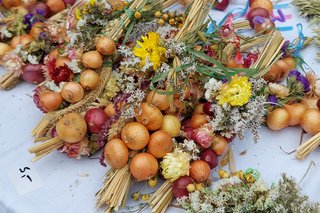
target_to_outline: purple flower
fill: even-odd
[[[224,78],[221,80],[223,84],[227,83],[228,81],[228,79],[226,78]]]
[[[300,72],[296,70],[293,70],[289,72],[288,77],[295,77],[295,80],[299,82],[298,83],[302,84],[303,88],[304,88],[304,92],[306,93],[310,91],[310,84],[306,78],[306,77],[303,76]]]
[[[293,70],[289,72],[288,77],[293,76],[295,76],[297,78],[303,75],[297,70]]]
[[[277,97],[274,95],[269,95],[268,98],[268,102],[273,104],[270,105],[274,105],[273,106],[277,104]]]

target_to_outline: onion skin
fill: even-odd
[[[204,110],[204,104],[202,103],[198,103],[200,104],[197,104],[193,111],[193,115],[196,114],[205,114],[203,108]]]
[[[84,92],[83,88],[79,83],[73,82],[67,82],[63,87],[61,91],[61,94],[64,99],[70,103],[76,103],[83,99],[84,97]]]
[[[124,142],[127,146],[129,148],[132,150],[140,150],[144,148],[148,143],[150,137],[149,133],[147,129],[143,124],[136,122],[129,122],[131,123],[127,123],[123,128],[121,132],[121,137]]]
[[[12,50],[13,50],[13,48],[7,44],[0,42],[0,57],[4,56],[5,54]]]
[[[260,32],[264,31],[264,34],[270,33],[275,27],[275,24],[273,22],[272,23],[270,19],[265,19],[265,23],[260,24],[256,24],[254,25],[254,29],[256,33],[260,33]]]
[[[150,91],[152,92],[149,92],[146,98],[146,102],[154,105],[160,109],[162,111],[163,111],[167,110],[170,106],[169,97],[166,95],[160,94],[154,91]],[[159,92],[164,92],[164,90],[159,90]]]
[[[174,181],[172,185],[173,193],[174,197],[177,198],[181,198],[185,196],[188,197],[189,193],[187,189],[187,187],[188,185],[193,183],[194,182],[191,177],[187,176],[182,176],[184,177],[181,177],[175,181]]]
[[[89,68],[96,69],[101,67],[103,62],[103,60],[101,54],[97,51],[90,51],[85,53],[84,53],[82,57],[82,62],[84,66],[84,67]]]
[[[265,9],[260,7],[252,9],[251,9],[247,15],[247,18],[249,22],[251,27],[252,27],[253,29],[254,25],[253,21],[254,17],[259,16],[265,18],[269,18],[270,16],[269,12]]]
[[[45,79],[42,68],[43,65],[41,64],[29,64],[31,63],[27,64],[23,67],[23,71],[20,77],[25,81],[30,83],[37,84],[38,84],[44,81]]]
[[[142,102],[139,109],[135,111],[137,112],[136,113],[135,117],[137,121],[141,123],[149,130],[154,131],[160,129],[162,125],[163,121],[163,116],[159,108],[158,108],[154,105],[150,103],[144,102]]]
[[[197,128],[199,129],[194,129],[191,136],[192,139],[203,148],[205,149],[210,147],[212,144],[213,140],[213,136],[210,132],[209,129],[203,128]]]
[[[1,2],[4,7],[4,8],[9,9],[13,7],[16,7],[21,5],[22,4],[21,0],[2,0]]]
[[[259,8],[263,8],[267,10],[270,13],[268,14],[272,14],[273,10],[273,5],[271,1],[269,0],[257,0],[253,1],[251,5],[251,9]]]
[[[163,158],[167,153],[171,152],[173,148],[173,144],[171,135],[165,131],[159,130],[150,135],[150,137],[148,145],[148,152],[150,152],[154,157],[159,158]]]
[[[319,110],[313,109],[310,109],[306,110],[301,119],[301,126],[304,130],[305,131],[310,134],[314,135],[320,132],[320,114]]]
[[[296,67],[296,62],[294,58],[290,56],[288,56],[282,59],[288,64],[288,70],[290,71],[295,69]]]
[[[104,156],[108,164],[114,169],[120,169],[124,167],[127,163],[129,158],[129,151],[127,147],[123,141],[119,139],[113,139],[109,141],[104,148]]]
[[[63,0],[47,0],[47,2],[46,3],[50,10],[51,11],[54,13],[57,13],[63,11],[66,7],[66,6]]]
[[[301,119],[303,115],[307,109],[305,105],[301,103],[294,103],[292,104],[283,106],[285,107],[285,108],[288,112],[290,117],[289,120],[289,124],[290,126],[299,125],[301,121]]]
[[[97,51],[103,55],[108,55],[106,56],[113,55],[116,51],[116,45],[114,41],[110,38],[104,36],[100,36],[102,37],[99,37],[96,43],[96,47]]]
[[[34,42],[34,38],[31,35],[27,34],[23,34],[25,35],[17,36],[13,37],[11,41],[10,40],[10,45],[14,50],[18,45],[22,44],[20,45],[24,46],[32,42],[33,40]]]
[[[215,135],[213,138],[212,146],[211,147],[214,152],[219,156],[220,156],[226,153],[228,149],[228,144],[227,139],[220,135]]]
[[[222,0],[221,2],[217,2],[219,3],[214,7],[216,10],[223,11],[227,8],[229,4],[229,0]]]
[[[148,180],[156,175],[158,171],[158,163],[155,157],[153,156],[149,153],[140,153],[135,156],[132,159],[130,163],[130,171],[133,176],[134,177],[139,181]]]
[[[278,80],[283,80],[287,75],[290,70],[290,66],[289,65],[285,60],[281,59],[279,59],[276,63],[280,69],[281,71],[280,79]]]
[[[190,176],[195,182],[200,183],[201,183],[209,179],[210,177],[210,166],[205,161],[201,160],[197,160],[191,163],[191,165],[190,172],[189,170]]]
[[[302,103],[308,108],[306,109],[318,109],[317,104],[318,98],[316,97],[304,97],[301,102]]]
[[[100,75],[96,72],[92,70],[86,70],[82,72],[80,76],[80,83],[82,87],[86,90],[93,90],[97,88],[99,86],[100,82]]]
[[[288,126],[289,124],[289,122],[290,116],[287,110],[283,108],[278,108],[272,111],[267,114],[267,124],[270,129],[276,131],[280,130]]]
[[[218,163],[218,157],[212,149],[207,149],[203,151],[202,151],[200,159],[206,162],[210,167],[210,169],[215,169],[213,168],[217,167]]]
[[[212,103],[208,102],[206,102],[203,106],[203,110],[206,115],[213,116],[214,114],[213,110],[212,109]]]
[[[44,30],[45,24],[42,22],[35,22],[37,23],[33,24],[31,29],[29,33],[29,34],[35,39],[39,38],[39,34],[42,32],[44,32]]]
[[[209,123],[208,122],[208,116],[204,114],[196,114],[192,115],[191,121],[190,123],[191,127],[195,129],[199,128],[205,124]]]
[[[41,93],[40,100],[40,106],[45,110],[48,112],[51,112],[57,110],[61,105],[63,101],[63,99],[61,95],[59,93],[50,91],[47,91],[42,94]]]
[[[267,74],[263,76],[264,80],[268,81],[269,82],[275,82],[279,81],[279,80],[281,76],[281,70],[279,66],[275,63],[271,66],[271,67]]]
[[[68,67],[69,62],[70,64],[70,59],[66,56],[60,56],[62,57],[58,57],[55,63],[55,66],[56,68],[65,66],[66,64]]]
[[[86,122],[87,122],[88,130],[90,133],[94,133],[98,134],[101,130],[103,126],[107,121],[108,119],[106,115],[105,114],[104,110],[103,110],[99,108],[94,108],[87,111],[84,118],[85,118]]]
[[[161,128],[161,130],[163,130],[169,133],[172,137],[176,137],[180,135],[181,122],[180,121],[176,116],[170,115],[164,115],[163,118],[163,122]]]
[[[80,141],[86,136],[87,132],[87,125],[85,120],[84,119],[80,114],[76,113],[69,113],[65,115],[57,122],[56,126],[56,130],[59,137],[64,141],[68,143],[76,143]]]

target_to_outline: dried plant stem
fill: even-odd
[[[251,28],[250,24],[248,20],[240,20],[242,21],[238,21],[234,23],[232,24],[234,24],[234,28],[237,30],[247,30],[251,29]]]
[[[180,2],[182,0],[168,0],[164,2],[163,5],[164,8],[168,8],[175,4]]]
[[[259,72],[255,74],[254,78],[255,77],[263,76],[264,75],[269,71],[269,67],[281,56],[280,52],[281,48],[285,42],[285,40],[281,34],[280,32],[275,30],[275,31],[270,32],[266,42],[260,55],[258,59],[252,66],[252,68],[255,68],[259,70]]]
[[[101,82],[98,88],[90,92],[84,99],[79,102],[75,104],[71,105],[67,108],[47,114],[32,131],[32,135],[37,137],[36,140],[38,140],[40,136],[41,137],[45,136],[46,132],[55,125],[55,124],[60,118],[61,117],[67,113],[73,112],[77,112],[82,113],[80,112],[86,111],[89,106],[100,97],[103,91],[112,71],[112,67],[104,67],[101,72],[100,76]]]
[[[184,39],[184,38],[188,33],[193,32],[197,29],[199,29],[203,24],[209,12],[215,1],[209,0],[194,0],[190,9],[190,11],[182,27],[178,33],[175,37],[175,39],[180,41]],[[209,7],[207,6],[210,5]]]
[[[255,37],[251,39],[249,40],[251,41],[248,41],[242,40],[242,44],[240,46],[240,51],[245,51],[252,48],[257,46],[259,45],[263,45],[266,41],[268,37],[265,35],[260,35],[262,36]]]
[[[173,197],[172,188],[172,184],[171,182],[167,180],[167,181],[163,183],[163,184],[153,195],[150,199],[148,203],[149,204],[151,209],[152,209],[152,213],[164,213],[170,204]]]
[[[235,162],[234,155],[232,148],[230,147],[228,152],[229,168],[231,175],[235,174],[236,172]]]
[[[20,82],[19,76],[17,76],[15,71],[7,71],[2,77],[1,75],[0,82],[0,89],[3,90],[7,90],[11,89]]]
[[[47,155],[53,151],[59,148],[63,145],[64,142],[58,137],[54,137],[56,138],[53,138],[40,144],[33,147],[28,150],[30,153],[35,154],[36,157],[32,159],[32,162],[34,162],[38,160]]]
[[[120,169],[112,169],[107,172],[106,179],[103,185],[103,187],[96,195],[97,202],[95,207],[99,208],[103,206],[107,206],[106,212],[112,212],[112,210],[114,210],[118,211],[120,207],[124,205],[125,204],[127,195],[132,181],[132,177],[130,172],[129,169],[129,165],[126,165],[126,166]]]
[[[298,147],[296,152],[296,156],[299,160],[303,160],[304,159],[313,151],[320,145],[320,133],[318,133],[315,135],[307,141]]]

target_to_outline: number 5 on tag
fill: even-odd
[[[30,166],[23,166],[18,168],[10,170],[8,173],[8,175],[10,179],[13,183],[14,184],[17,191],[20,196],[35,190],[43,186],[43,182],[36,169]]]

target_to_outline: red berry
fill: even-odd
[[[227,8],[229,4],[229,0],[221,0],[223,1],[219,2],[218,3],[214,8],[217,10],[223,11]]]

